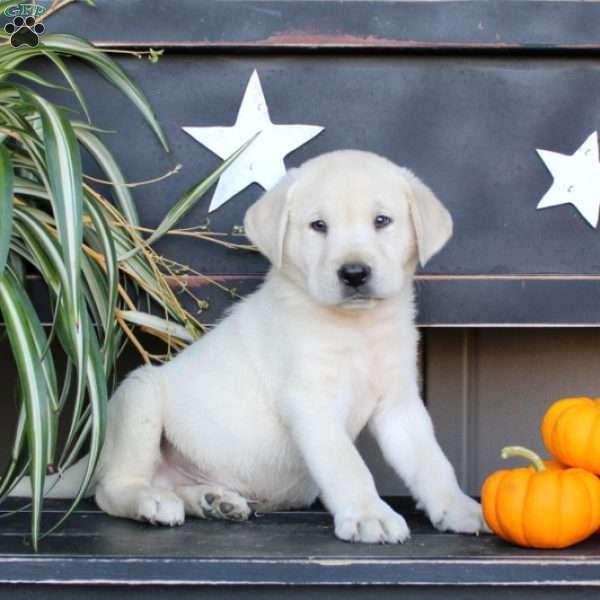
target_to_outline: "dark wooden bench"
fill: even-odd
[[[108,517],[91,503],[84,503],[61,530],[43,541],[39,555],[33,555],[28,537],[29,517],[27,511],[3,521],[0,531],[0,595],[7,597],[54,598],[87,597],[91,598],[120,597],[126,590],[128,597],[177,598],[269,598],[274,597],[375,598],[407,597],[417,599],[436,597],[473,599],[518,597],[541,598],[592,598],[590,587],[600,585],[600,537],[564,551],[535,551],[513,547],[491,535],[467,536],[437,532],[408,499],[389,499],[390,503],[407,517],[413,536],[403,545],[365,545],[344,543],[334,538],[331,517],[319,507],[309,510],[259,515],[244,523],[231,523],[190,519],[180,528],[164,528]],[[49,511],[61,508],[61,501],[50,501]],[[3,507],[4,511],[18,504],[16,500]],[[50,524],[54,516],[50,512],[45,517]]]

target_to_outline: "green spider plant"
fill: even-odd
[[[32,485],[31,530],[34,550],[42,536],[41,525],[46,473],[61,472],[74,462],[83,447],[88,449],[90,460],[77,497],[52,530],[72,512],[84,493],[94,473],[104,437],[109,384],[118,355],[127,341],[133,343],[146,361],[156,357],[146,350],[135,333],[140,328],[167,343],[169,350],[181,348],[201,334],[203,327],[193,315],[184,309],[170,285],[182,267],[157,254],[150,244],[171,231],[177,222],[211,186],[232,161],[247,147],[247,143],[220,167],[178,199],[149,239],[143,239],[134,200],[119,166],[90,123],[85,98],[68,66],[73,59],[85,62],[110,83],[137,108],[166,150],[165,137],[144,94],[109,56],[79,37],[65,34],[45,34],[36,48],[0,45],[0,314],[18,373],[17,398],[19,411],[10,461],[0,481],[0,502],[5,498],[24,475],[30,475]],[[65,79],[65,89],[75,96],[88,120],[83,123],[38,92],[59,87],[22,66],[32,57],[49,61]],[[114,189],[114,204],[101,195],[82,171],[81,147],[93,157]],[[29,296],[27,281],[33,277],[44,281],[52,311],[51,325],[44,325]],[[59,424],[66,424],[66,440],[58,443]],[[57,354],[63,354],[67,367],[57,371]],[[198,236],[230,246],[237,246],[198,232]],[[14,2],[0,3],[1,10]],[[146,308],[153,303],[155,308],[151,314]]]

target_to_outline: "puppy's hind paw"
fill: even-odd
[[[198,485],[194,486],[182,486],[176,489],[178,493],[184,501],[186,513],[200,518],[224,520],[239,521],[247,520],[252,514],[252,510],[245,498],[238,493],[226,490],[218,486],[208,485]]]
[[[252,513],[252,511],[245,498],[234,492],[223,491],[219,494],[209,492],[202,497],[200,503],[206,518],[219,519],[238,521],[243,521],[248,519]]]

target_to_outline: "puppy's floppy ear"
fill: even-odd
[[[288,217],[289,192],[296,178],[298,169],[290,169],[274,187],[267,191],[247,210],[244,220],[244,227],[246,235],[262,254],[267,257],[275,268],[281,267],[285,234],[287,229]]]
[[[430,258],[440,250],[451,237],[453,230],[453,223],[451,215],[431,190],[420,179],[407,169],[402,169],[402,175],[410,187],[409,200],[410,210],[416,236],[419,261],[422,267],[426,264]]]

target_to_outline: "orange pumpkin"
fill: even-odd
[[[584,469],[563,467],[554,461],[543,462],[537,454],[525,448],[517,447],[503,448],[502,457],[522,456],[530,460],[533,466],[495,472],[485,480],[481,494],[482,507],[485,520],[494,533],[505,540],[521,546],[539,548],[564,548],[587,538],[600,527],[600,479]]]
[[[588,397],[564,398],[552,404],[543,417],[541,428],[543,440],[546,447],[559,461],[567,465],[583,468],[600,475],[600,399],[593,399]]]

